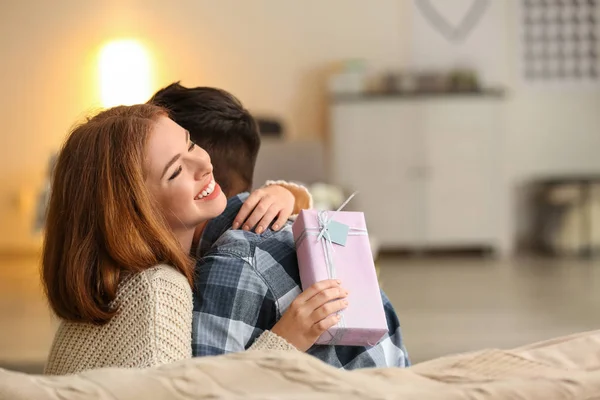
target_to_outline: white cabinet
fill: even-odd
[[[399,109],[394,103],[366,102],[368,103],[350,103],[334,107],[333,130],[344,134],[334,135],[333,156],[334,181],[346,188],[354,188],[361,192],[353,201],[353,208],[359,205],[361,210],[378,210],[374,212],[368,212],[368,224],[376,227],[378,240],[383,246],[396,241],[410,245],[417,245],[418,237],[415,231],[406,229],[398,230],[397,226],[417,226],[419,217],[417,199],[414,195],[417,182],[407,173],[418,161],[421,156],[418,152],[418,139],[411,133],[419,129],[420,119],[412,117],[418,110],[417,105],[407,104]],[[398,120],[407,122],[404,129],[398,129]],[[395,198],[388,196],[393,193]]]
[[[493,96],[445,96],[441,97],[359,98],[336,101],[332,107],[331,123],[332,133],[331,149],[333,182],[360,192],[352,203],[352,209],[364,211],[370,231],[385,248],[420,248],[490,246],[503,252],[504,231],[499,217],[507,196],[501,175],[502,98]]]

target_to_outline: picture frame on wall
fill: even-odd
[[[592,87],[597,88],[600,83],[600,7],[597,0],[519,0],[517,17],[518,53],[518,74],[522,83],[529,86],[542,87],[567,87],[578,88]]]

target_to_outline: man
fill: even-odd
[[[252,178],[260,143],[260,135],[255,121],[251,115],[234,96],[220,89],[201,87],[187,89],[177,82],[155,93],[151,101],[170,110],[171,118],[190,132],[192,140],[208,152],[215,167],[214,174],[229,199],[224,213],[207,224],[197,247],[198,262],[196,268],[192,345],[194,356],[218,355],[246,350],[262,332],[272,328],[292,302],[302,291],[291,223],[286,222],[281,230],[260,226],[260,221],[247,222],[243,230],[232,230],[236,225],[235,217],[243,206],[252,185]],[[374,347],[314,345],[307,352],[333,366],[348,369],[394,366],[404,367],[409,364],[397,316],[387,297],[381,292],[390,332]]]

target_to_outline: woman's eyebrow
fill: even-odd
[[[167,171],[181,156],[181,154],[178,154],[174,156],[166,165],[161,176],[161,180],[163,178]],[[185,130],[186,138],[186,143],[189,143],[190,139],[190,134],[188,130]]]
[[[161,180],[163,178],[167,171],[181,156],[181,154],[177,154],[169,161],[165,167],[161,176]]]

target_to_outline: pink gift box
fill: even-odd
[[[385,315],[364,216],[361,212],[302,210],[292,227],[294,238],[296,245],[300,276],[304,290],[317,282],[328,279],[340,279],[342,287],[349,291],[348,306],[342,313],[342,320],[326,332],[317,340],[316,344],[362,346],[373,346],[389,331]],[[334,243],[325,236],[319,237],[324,222],[327,218],[350,227],[345,245]],[[321,212],[321,223],[318,219]],[[329,239],[333,237],[333,229]],[[330,257],[331,265],[327,264]]]

